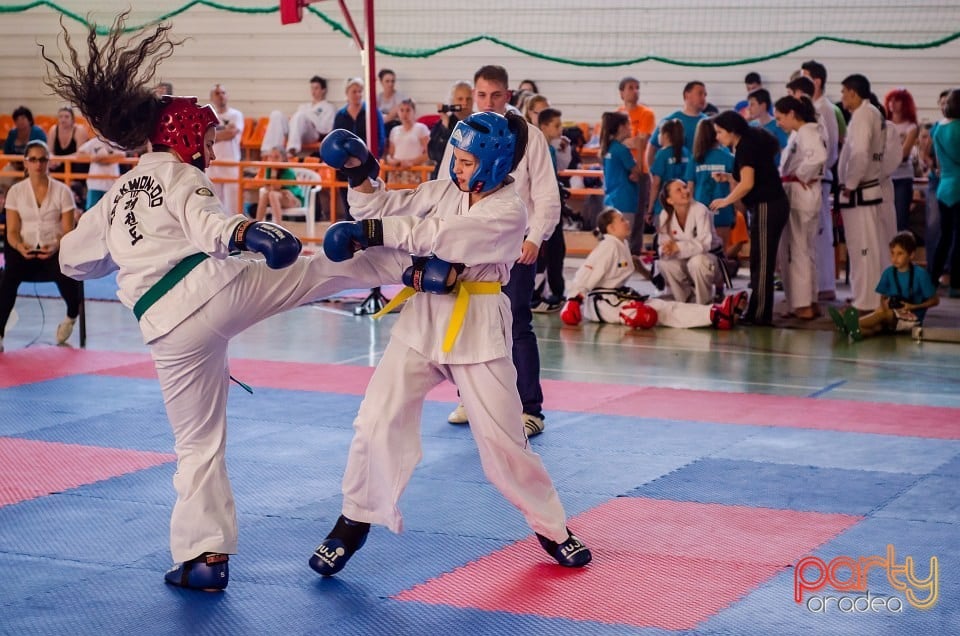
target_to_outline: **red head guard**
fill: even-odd
[[[183,162],[191,164],[203,169],[204,136],[208,128],[218,125],[220,120],[211,105],[199,106],[197,97],[181,97],[163,96],[160,116],[150,140],[152,144],[166,146],[174,150]]]

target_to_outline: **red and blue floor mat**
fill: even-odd
[[[575,532],[594,550],[594,563],[576,572],[551,564],[520,516],[484,479],[469,430],[445,423],[456,392],[446,385],[431,394],[423,416],[424,458],[401,502],[407,529],[401,536],[375,527],[366,545],[339,576],[323,580],[306,567],[307,558],[339,514],[339,485],[356,411],[370,367],[235,360],[231,372],[257,389],[252,396],[238,389],[231,395],[228,460],[240,515],[241,541],[227,592],[211,595],[163,586],[175,461],[160,394],[148,356],[47,347],[0,356],[0,633],[381,634],[960,634],[960,409],[545,380],[548,429],[531,442],[552,474]]]

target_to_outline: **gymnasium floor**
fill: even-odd
[[[960,345],[881,338],[848,345],[827,328],[628,331],[618,326],[561,327],[557,315],[535,316],[542,358],[548,429],[531,441],[555,480],[573,529],[594,551],[594,563],[576,572],[552,564],[518,514],[483,478],[469,429],[445,423],[456,397],[452,386],[441,386],[430,395],[422,419],[424,458],[401,502],[408,529],[400,536],[375,527],[366,545],[337,577],[322,580],[307,567],[307,558],[339,514],[339,485],[356,408],[394,320],[353,317],[350,303],[318,303],[266,321],[234,340],[232,374],[255,388],[254,395],[232,388],[228,456],[240,517],[241,541],[225,594],[207,594],[166,587],[168,517],[172,500],[173,444],[149,358],[130,313],[115,302],[88,300],[89,338],[87,349],[51,346],[63,303],[24,284],[0,369],[0,634],[544,634],[578,636],[588,634],[960,634]],[[959,325],[960,301],[945,299],[937,311],[943,324]],[[833,576],[816,589],[824,569]]]

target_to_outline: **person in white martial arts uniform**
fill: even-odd
[[[570,286],[572,294],[564,305],[560,313],[561,320],[567,325],[576,326],[584,319],[595,322],[637,326],[639,303],[655,311],[655,323],[676,328],[714,327],[720,329],[731,329],[740,314],[746,308],[747,294],[741,291],[724,299],[723,303],[711,306],[649,298],[625,285],[635,270],[628,242],[631,232],[630,222],[617,210],[610,207],[597,216],[597,228],[594,232],[600,240],[578,269]]]
[[[884,119],[879,110],[870,103],[870,82],[864,75],[853,74],[842,81],[842,101],[845,108],[852,113],[838,166],[839,179],[842,186],[840,197],[850,270],[850,284],[853,295],[852,304],[859,312],[870,312],[880,306],[880,296],[874,289],[875,281],[879,280],[884,268],[884,255],[886,242],[881,240],[884,224],[881,217],[882,189],[880,184],[881,166],[885,146]]]
[[[199,106],[195,97],[158,97],[147,87],[157,63],[170,56],[175,48],[164,24],[140,32],[124,47],[126,12],[118,17],[105,40],[94,38],[96,25],[90,25],[89,63],[76,67],[77,53],[65,28],[62,40],[74,63],[57,62],[42,51],[50,72],[47,84],[67,102],[77,104],[100,135],[120,147],[152,146],[135,167],[120,178],[60,244],[61,271],[78,280],[98,278],[116,270],[120,302],[133,310],[155,365],[174,438],[178,466],[173,480],[177,495],[170,524],[170,547],[176,565],[164,576],[167,583],[190,588],[220,591],[229,583],[228,555],[236,552],[238,531],[235,505],[225,463],[226,409],[229,381],[227,349],[230,338],[251,325],[277,313],[348,288],[361,287],[377,277],[372,258],[337,264],[321,256],[299,258],[301,241],[280,226],[252,221],[225,211],[203,170],[214,158],[212,147],[218,118],[211,106]],[[260,251],[265,260],[230,257],[232,250]],[[402,270],[393,265],[389,280],[398,281]]]
[[[301,151],[304,143],[314,143],[320,140],[333,129],[337,108],[326,99],[327,89],[327,80],[319,75],[310,78],[311,102],[301,104],[288,121],[281,111],[275,110],[270,113],[267,126],[261,145],[261,153],[266,153],[269,149],[283,146],[286,142],[287,154],[291,157],[298,155]]]
[[[481,112],[458,123],[450,138],[454,151],[448,179],[426,182],[414,190],[387,190],[382,181],[360,183],[349,191],[352,214],[361,221],[335,223],[325,234],[323,248],[330,260],[351,259],[356,249],[367,249],[363,256],[389,248],[414,257],[414,264],[403,278],[410,286],[384,308],[384,313],[407,298],[354,421],[354,434],[342,483],[342,515],[310,559],[310,566],[325,577],[338,573],[365,541],[372,523],[400,533],[404,523],[398,502],[421,456],[420,423],[426,393],[445,379],[455,384],[471,417],[471,427],[486,478],[521,512],[546,551],[562,566],[582,567],[591,560],[591,552],[567,529],[565,511],[540,457],[529,447],[521,418],[522,409],[511,352],[511,311],[508,297],[500,292],[521,249],[527,214],[510,175],[524,155],[528,126],[521,116]],[[359,138],[345,130],[334,130],[320,147],[324,161],[335,168],[358,163],[377,163]],[[460,263],[454,294],[442,294],[452,288],[449,263]],[[437,274],[435,267],[438,260],[448,268]]]
[[[823,179],[821,183],[821,206],[816,244],[818,300],[832,300],[836,298],[836,260],[834,242],[834,229],[832,199],[832,194],[837,176],[834,171],[839,155],[839,150],[842,137],[838,121],[837,111],[833,103],[826,96],[827,69],[824,65],[814,60],[808,60],[801,65],[803,77],[811,82],[813,90],[809,94],[814,104],[825,141],[827,152]]]
[[[816,245],[822,195],[821,184],[827,152],[813,103],[807,97],[797,98],[787,95],[775,103],[775,117],[779,126],[790,135],[786,146],[781,153],[780,173],[790,204],[790,214],[782,235],[778,255],[778,265],[785,292],[789,315],[808,321],[820,315],[818,304]]]
[[[880,230],[879,239],[886,245],[898,233],[899,229],[898,213],[896,199],[897,194],[893,177],[902,163],[903,142],[895,124],[889,119],[884,107],[872,93],[871,102],[881,113],[885,119],[883,128],[884,146],[883,156],[881,160],[880,181],[883,199],[880,208]],[[911,180],[911,197],[912,195],[912,177]]]
[[[685,303],[690,302],[706,305],[711,303],[719,272],[716,254],[710,252],[721,247],[721,240],[714,230],[712,221],[713,213],[704,205],[693,198],[683,179],[675,179],[667,182],[661,190],[659,197],[662,208],[657,223],[659,251],[659,267],[676,301]]]

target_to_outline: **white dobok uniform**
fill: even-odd
[[[790,202],[790,212],[787,224],[781,237],[778,255],[779,267],[789,308],[793,309],[810,306],[818,300],[818,287],[816,251],[816,239],[820,223],[822,196],[821,183],[827,152],[820,127],[817,123],[806,123],[791,134],[786,147],[781,154],[780,170],[786,193]]]
[[[372,280],[397,282],[402,271],[396,258],[379,269],[374,259],[355,259],[342,263],[331,263],[320,252],[312,258],[300,257],[290,268],[271,270],[264,261],[230,257],[227,248],[236,226],[245,220],[243,216],[227,214],[212,192],[212,184],[203,172],[178,160],[171,152],[144,154],[135,168],[120,177],[96,206],[82,216],[76,229],[65,236],[60,246],[61,271],[78,280],[98,278],[117,270],[118,297],[125,306],[132,309],[147,291],[185,259],[197,254],[208,255],[145,311],[139,322],[144,341],[150,347],[175,441],[177,468],[173,482],[178,496],[171,516],[171,551],[175,562],[184,562],[205,552],[236,553],[238,532],[235,505],[225,463],[226,412],[229,378],[227,351],[230,338],[271,315],[346,289],[369,287]]]
[[[679,302],[688,302],[692,300],[702,305],[711,303],[718,272],[716,258],[710,251],[721,244],[720,240],[713,229],[712,212],[701,203],[691,200],[688,214],[685,225],[681,226],[675,214],[670,214],[665,210],[660,212],[658,225],[660,257],[658,265],[672,292],[675,300]],[[663,247],[669,241],[676,241],[680,251],[670,256],[663,256]]]
[[[833,173],[833,168],[838,159],[839,147],[839,126],[834,105],[823,94],[814,104],[827,152],[821,189],[821,206],[816,241],[817,283],[818,292],[836,292],[836,273],[834,241],[834,228],[831,203],[832,199],[831,194],[832,185],[836,177]]]
[[[403,519],[397,503],[421,457],[420,425],[423,402],[428,391],[446,379],[458,386],[486,477],[521,512],[532,529],[558,543],[567,539],[565,511],[539,456],[529,448],[522,424],[522,409],[512,357],[512,320],[508,297],[498,287],[508,281],[510,269],[519,254],[527,220],[525,210],[512,181],[470,207],[468,193],[461,192],[453,181],[444,180],[426,182],[414,190],[387,190],[381,180],[371,195],[349,190],[350,213],[357,219],[384,217],[384,244],[399,249],[409,265],[408,254],[431,255],[467,266],[458,279],[463,286],[478,282],[493,283],[494,291],[471,293],[462,328],[449,351],[442,345],[454,312],[457,295],[415,294],[402,309],[381,360],[372,377],[354,423],[355,431],[343,480],[343,515],[353,520],[382,525],[397,533],[403,530]],[[381,248],[370,248],[364,255],[373,253]]]
[[[581,308],[583,318],[595,322],[621,324],[625,322],[620,312],[623,306],[631,302],[630,294],[622,290],[635,270],[628,242],[609,235],[604,235],[597,246],[592,250],[576,273],[570,289],[570,297],[583,296]],[[659,325],[678,328],[689,328],[711,326],[710,306],[692,303],[674,302],[649,297],[644,303],[657,311]]]
[[[866,185],[864,195],[870,203],[842,209],[842,214],[850,271],[850,280],[854,307],[862,311],[872,311],[880,306],[880,296],[875,290],[883,270],[887,251],[885,242],[880,238],[885,226],[881,217],[881,165],[885,144],[882,115],[865,99],[853,112],[848,126],[846,139],[840,157],[838,168],[840,183],[852,192]]]
[[[883,194],[883,200],[880,211],[880,241],[883,246],[887,246],[897,232],[897,221],[894,190],[892,175],[902,163],[902,141],[894,123],[887,119],[884,128],[884,151],[881,163],[881,187]]]

